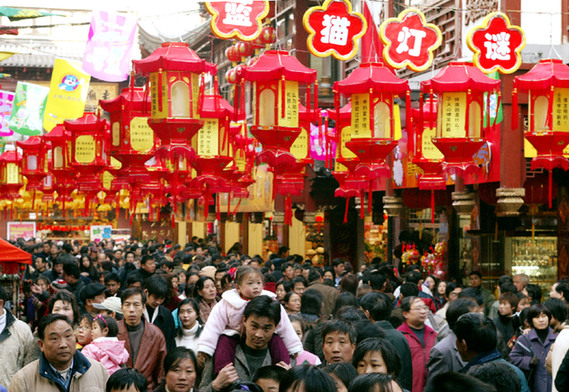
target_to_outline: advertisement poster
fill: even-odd
[[[8,222],[7,230],[8,234],[8,240],[14,241],[20,238],[24,238],[26,240],[33,238],[35,238],[36,234],[36,222],[17,222]]]
[[[112,231],[113,228],[112,225],[94,225],[90,226],[90,240],[93,241],[98,242],[104,239],[111,239]]]

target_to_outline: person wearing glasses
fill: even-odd
[[[424,324],[429,312],[429,308],[421,298],[414,296],[404,297],[400,307],[405,320],[398,330],[403,333],[409,344],[411,352],[413,372],[413,392],[422,392],[425,388],[427,377],[427,360],[434,345],[436,340],[437,334],[433,329]]]

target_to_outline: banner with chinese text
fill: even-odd
[[[8,123],[10,119],[14,104],[15,94],[14,92],[11,92],[0,90],[0,136],[11,136],[14,132],[9,128]]]
[[[84,71],[92,76],[104,81],[113,82],[123,81],[127,79],[131,68],[132,52],[137,23],[137,19],[134,16],[105,11],[93,11],[89,34],[82,66]]]
[[[18,82],[16,89],[12,112],[8,125],[11,130],[22,135],[41,135],[43,128],[43,119],[46,105],[46,101],[49,90],[48,88],[25,82]]]
[[[20,222],[7,222],[8,239],[11,241],[15,241],[21,238],[28,240],[32,238],[35,238],[36,234],[36,223],[32,221],[24,221]]]
[[[44,128],[49,132],[57,125],[68,119],[76,119],[83,115],[89,87],[90,76],[83,71],[79,63],[56,58],[51,80],[44,118]]]

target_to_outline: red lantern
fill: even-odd
[[[70,195],[77,186],[76,179],[77,175],[71,164],[71,133],[62,125],[57,125],[47,134],[42,137],[52,145],[52,158],[48,163],[50,173],[53,175],[53,187],[57,194],[57,199],[62,205],[63,212],[65,209],[65,203],[72,201]],[[43,187],[44,192],[50,188]]]
[[[78,190],[85,195],[85,214],[89,210],[91,203],[97,199],[97,194],[102,190],[102,172],[106,169],[109,164],[109,158],[105,150],[107,148],[106,144],[108,127],[108,123],[97,116],[89,113],[76,120],[70,121],[68,120],[64,121],[65,128],[71,133],[71,165],[78,175]]]
[[[17,151],[11,150],[9,151],[5,151],[0,157],[0,193],[2,198],[13,201],[20,198],[19,190],[23,185],[20,163],[21,161],[21,156]]]
[[[235,66],[237,62],[241,61],[241,56],[238,50],[236,45],[232,45],[226,49],[225,54],[229,61],[233,62]]]
[[[251,56],[254,52],[254,48],[252,44],[248,42],[238,42],[236,46],[237,51],[240,56],[241,56],[241,60],[245,61],[247,57]]]
[[[27,139],[28,140],[15,142],[22,150],[22,174],[28,179],[27,188],[35,190],[41,188],[43,178],[48,174],[47,159],[47,149],[51,147],[42,137],[36,136],[32,136]]]
[[[255,63],[243,70],[243,78],[253,84],[253,92],[255,105],[253,109],[253,124],[251,132],[263,146],[263,150],[257,155],[257,161],[267,163],[273,168],[276,176],[297,170],[297,159],[289,150],[301,132],[299,124],[299,89],[301,83],[307,84],[306,95],[307,110],[311,112],[311,85],[316,81],[316,70],[310,69],[301,64],[296,58],[283,51],[273,51],[269,50],[259,57]],[[292,224],[292,212],[291,208],[285,208],[285,220],[287,224]],[[285,204],[291,207],[290,194],[286,194],[287,200]]]
[[[438,116],[436,137],[432,138],[432,143],[444,154],[444,170],[448,172],[463,173],[469,171],[477,172],[479,169],[473,161],[473,156],[486,142],[486,133],[493,124],[484,122],[484,112],[490,113],[490,98],[485,99],[485,93],[488,97],[499,89],[500,81],[489,78],[478,69],[471,64],[460,62],[451,62],[449,66],[445,67],[430,81],[429,94],[437,94],[437,110]]]
[[[421,94],[420,109],[412,109],[412,117],[414,121],[410,126],[413,132],[414,139],[412,149],[414,153],[412,162],[421,168],[423,172],[419,178],[418,185],[420,190],[431,190],[431,222],[434,223],[435,215],[435,190],[441,190],[446,189],[446,182],[442,170],[442,155],[438,149],[432,144],[431,139],[435,134],[437,121],[437,104],[435,99],[431,96],[427,102],[423,104],[423,98]]]
[[[394,116],[395,99],[399,96],[406,96],[407,107],[410,107],[410,94],[407,80],[398,79],[390,70],[380,63],[363,63],[345,79],[334,84],[336,112],[340,111],[340,94],[351,97],[351,127],[348,135],[347,128],[342,130],[340,142],[337,146],[341,151],[344,146],[352,152],[360,161],[340,162],[350,169],[350,177],[361,183],[360,194],[363,204],[364,192],[368,191],[368,210],[371,210],[371,199],[373,191],[378,189],[378,178],[391,176],[390,169],[386,162],[386,158],[399,142],[395,138],[395,122],[400,120]],[[362,220],[365,212],[362,205],[361,214]],[[336,113],[336,118],[340,118],[340,114]]]
[[[529,98],[529,118],[528,129],[525,133],[525,137],[534,147],[537,151],[537,156],[531,160],[531,169],[543,168],[549,171],[549,208],[551,208],[552,198],[552,170],[557,167],[567,171],[569,167],[569,160],[563,156],[563,150],[569,143],[569,119],[567,114],[569,107],[569,67],[560,60],[554,59],[546,59],[541,61],[525,74],[514,78],[513,116],[514,122],[511,128],[516,129],[518,116],[517,97],[518,90],[528,92]]]

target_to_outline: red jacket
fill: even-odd
[[[426,325],[423,327],[425,328],[424,339],[425,346],[423,346],[413,331],[406,322],[396,329],[403,333],[408,342],[410,348],[412,361],[413,373],[413,383],[412,392],[423,392],[426,384],[427,376],[427,369],[426,367],[430,352],[436,341],[437,333],[431,328]]]

